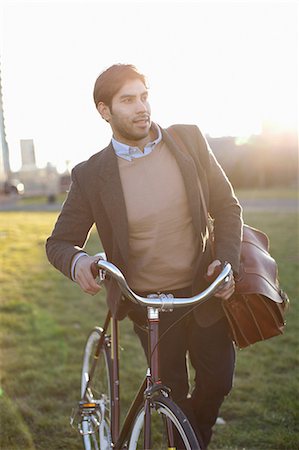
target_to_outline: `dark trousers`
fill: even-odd
[[[160,341],[160,371],[162,383],[171,388],[173,399],[182,409],[188,417],[196,432],[200,435],[206,448],[212,436],[212,428],[216,421],[221,404],[232,388],[233,377],[235,362],[235,353],[233,345],[228,333],[228,326],[225,318],[220,320],[210,327],[200,327],[196,322],[194,316],[190,313],[169,330]],[[147,333],[143,326],[146,322],[146,312],[144,308],[134,305],[134,309],[128,314],[134,323],[134,330],[139,337],[146,355],[147,355]],[[178,308],[171,313],[167,312],[160,313],[160,336],[175,322],[187,312],[188,308]],[[191,363],[195,370],[194,388],[190,397],[186,355],[188,351]],[[190,296],[190,289],[173,292],[176,297]],[[209,301],[217,301],[213,299]]]

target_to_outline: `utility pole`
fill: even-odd
[[[1,185],[5,183],[10,181],[11,175],[11,171],[9,159],[9,150],[8,145],[6,139],[5,129],[4,116],[2,96],[2,86],[1,69],[0,65],[0,139],[1,137],[0,143],[1,147],[0,160],[0,177]]]

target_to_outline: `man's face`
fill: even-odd
[[[150,115],[150,106],[148,100],[148,91],[141,80],[136,79],[127,82],[122,87],[114,96],[112,100],[111,108],[103,104],[99,104],[98,109],[104,119],[108,121],[112,129],[113,133],[115,139],[132,146],[142,146],[146,144],[150,138],[149,136],[149,132],[151,124]]]

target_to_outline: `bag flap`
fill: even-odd
[[[257,246],[259,249],[268,253],[269,251],[269,247],[270,245],[268,236],[263,232],[259,230],[244,224],[243,227],[243,239],[242,237],[243,242],[247,242]]]
[[[278,271],[276,262],[273,257],[269,254],[269,240],[266,234],[259,231],[244,224],[243,231],[243,240],[241,246],[241,253],[240,268],[238,276],[236,278],[236,293],[245,294],[259,293],[277,302],[281,303],[283,300],[280,294],[280,290],[278,280]]]

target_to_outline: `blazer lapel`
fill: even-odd
[[[126,207],[122,189],[118,165],[116,156],[111,144],[104,150],[105,154],[101,160],[101,164],[99,169],[100,175],[100,186],[101,198],[113,229],[113,235],[115,236],[124,261],[128,261],[129,253],[128,223]]]
[[[186,188],[186,191],[193,223],[196,231],[200,236],[203,231],[201,217],[201,204],[198,186],[197,176],[198,178],[197,170],[194,162],[190,155],[180,149],[178,145],[169,134],[167,131],[162,129],[162,133],[163,139],[174,156],[175,157],[182,174]]]

